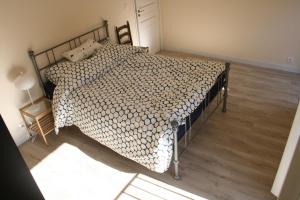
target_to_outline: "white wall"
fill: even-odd
[[[169,50],[190,53],[199,54],[251,64],[291,71],[300,72],[300,1],[298,0],[183,0],[161,0],[161,12],[163,32],[162,36],[165,50]],[[294,57],[294,62],[289,64],[287,60],[288,55]]]
[[[59,0],[0,0],[0,89],[1,93],[0,104],[0,112],[14,139],[17,144],[22,143],[28,136],[26,130],[18,126],[22,120],[18,108],[29,100],[25,93],[16,89],[13,84],[12,80],[15,76],[15,68],[22,68],[34,74],[34,70],[31,62],[27,54],[29,48],[38,51],[51,46],[89,30],[101,24],[103,18],[109,21],[111,38],[115,37],[113,26],[122,24],[129,20],[131,24],[135,24],[134,7],[133,0]],[[34,89],[33,94],[34,98],[40,97],[41,91],[37,84]],[[132,33],[135,44],[138,40],[136,27],[132,26]]]

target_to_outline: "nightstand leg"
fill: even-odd
[[[37,124],[40,130],[40,133],[43,138],[45,143],[46,143],[47,146],[48,144],[46,138],[46,137],[43,132],[39,122],[37,120]]]
[[[48,143],[46,139],[45,135],[42,134],[42,136],[44,140],[44,141],[46,144],[47,146],[48,144]]]
[[[22,111],[20,111],[21,113],[21,117],[22,117],[26,128],[29,134],[30,138],[32,138],[32,134],[31,133],[30,128],[27,127],[31,125],[28,125]]]

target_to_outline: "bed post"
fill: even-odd
[[[108,20],[104,20],[104,24],[106,32],[106,36],[109,37],[109,33],[108,24]]]
[[[34,52],[33,50],[28,50],[28,53],[31,60],[33,64],[34,68],[39,80],[39,84],[42,89],[44,95],[46,96],[46,94],[43,82],[42,83],[42,78],[38,68],[38,65],[37,65],[35,57]]]
[[[180,179],[179,170],[179,166],[178,149],[178,140],[177,135],[179,124],[176,120],[172,120],[174,121],[171,121],[171,124],[173,133],[173,137],[174,143],[173,141],[174,147],[174,156],[173,160],[174,164],[174,170],[175,174],[174,177],[177,181],[178,180]]]
[[[222,112],[226,112],[227,110],[227,103],[228,91],[229,75],[230,67],[230,63],[225,63],[225,77],[224,92],[223,107]]]

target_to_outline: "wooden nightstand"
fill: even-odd
[[[21,108],[20,112],[24,120],[26,126],[31,136],[34,135],[38,134],[43,137],[44,142],[48,145],[46,138],[47,137],[45,136],[54,131],[54,121],[53,117],[51,104],[51,100],[45,97],[38,98],[40,99],[35,100],[33,106],[32,104],[28,104]]]

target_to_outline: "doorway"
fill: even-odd
[[[154,54],[160,51],[160,26],[159,5],[159,0],[135,0],[136,13],[137,21],[139,36],[139,40],[140,46],[149,47],[149,52],[150,54]]]

